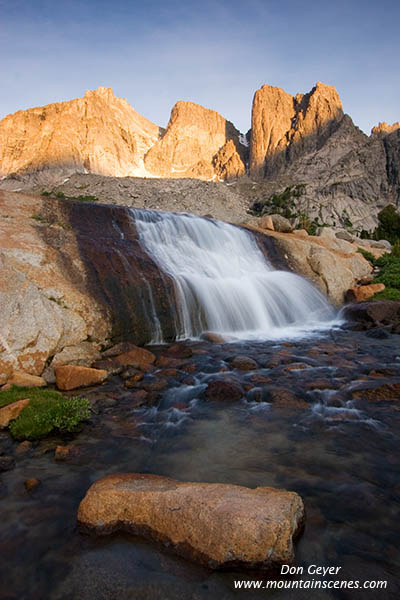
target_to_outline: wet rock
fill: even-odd
[[[64,446],[58,445],[55,450],[54,456],[55,460],[60,461],[64,461],[68,460],[72,458],[78,454],[78,449],[73,445],[66,445]]]
[[[152,475],[122,474],[109,476],[99,480],[90,487],[78,509],[78,522],[80,526],[99,535],[110,534],[121,529],[166,544],[178,554],[214,568],[232,566],[269,568],[292,562],[294,558],[293,539],[301,529],[304,518],[304,507],[301,498],[295,493],[268,487],[248,488],[229,484],[183,483],[169,478]]]
[[[144,376],[142,372],[138,370],[132,370],[130,373],[128,378],[126,378],[124,384],[126,388],[135,387],[131,384],[135,384],[143,380]]]
[[[375,301],[349,305],[343,308],[343,315],[345,319],[357,324],[359,330],[365,330],[377,327],[385,326],[389,326],[394,329],[400,325],[400,301]]]
[[[177,358],[189,358],[193,355],[193,351],[192,350],[189,346],[185,346],[181,344],[174,344],[168,348],[168,353]]]
[[[138,366],[143,373],[152,373],[155,369],[155,368],[153,364],[145,363]]]
[[[10,470],[15,467],[15,461],[12,456],[8,456],[6,455],[4,456],[0,456],[0,472],[2,472]]]
[[[179,373],[179,371],[178,370],[174,368],[169,368],[171,369],[163,369],[158,372],[157,373],[158,376],[165,377],[176,377]]]
[[[131,366],[126,369],[122,371],[121,375],[122,379],[129,379],[129,378],[134,376],[135,375],[139,372],[139,365],[134,365],[136,366]]]
[[[367,330],[366,336],[369,337],[376,339],[385,339],[390,337],[390,335],[387,330],[388,329],[380,328],[376,328],[368,331]]]
[[[47,385],[47,384],[44,378],[19,371],[14,371],[12,377],[8,380],[8,384],[17,386],[22,387],[43,387]]]
[[[195,378],[192,376],[190,376],[183,379],[182,384],[190,386],[194,386],[196,382]]]
[[[326,379],[316,379],[306,384],[307,389],[310,390],[323,390],[330,389],[335,387],[333,383],[330,380]]]
[[[24,408],[29,404],[30,400],[28,397],[27,399],[23,399],[12,403],[7,405],[0,409],[0,429],[3,429],[9,426],[10,421],[16,419]]]
[[[117,400],[114,398],[109,396],[104,398],[99,401],[102,408],[109,408],[113,407],[117,405]]]
[[[147,382],[142,384],[141,387],[145,390],[149,392],[158,391],[160,391],[168,387],[168,380],[164,378],[160,377],[153,381]]]
[[[289,371],[303,370],[308,368],[310,366],[304,363],[293,363],[283,369],[286,371],[291,372]]]
[[[133,343],[127,342],[121,342],[117,344],[102,352],[103,359],[104,358],[112,358],[135,349],[137,346],[136,347]]]
[[[123,370],[124,367],[111,359],[101,359],[94,362],[92,366],[93,368],[107,371],[110,376],[120,374]]]
[[[392,383],[379,384],[379,382],[374,382],[373,387],[367,387],[363,389],[357,390],[352,393],[352,397],[355,399],[364,400],[371,402],[389,401],[400,400],[400,382]]]
[[[193,363],[194,364],[190,363],[192,364],[188,364],[182,367],[182,371],[186,372],[187,373],[193,373],[197,371],[197,365]]]
[[[377,283],[375,284],[363,285],[351,288],[346,292],[345,297],[346,302],[363,302],[373,297],[377,293],[382,291],[385,289],[385,285],[382,283]]]
[[[37,489],[41,484],[40,480],[39,480],[36,478],[28,478],[24,483],[24,484],[26,491],[31,492]]]
[[[114,358],[115,361],[123,366],[134,366],[138,365],[140,369],[144,365],[154,364],[156,358],[154,354],[144,348],[135,347],[126,352],[120,354]]]
[[[139,385],[140,379],[138,380],[135,375],[134,377],[129,378],[124,381],[124,386],[128,389],[137,388]],[[142,377],[143,379],[143,374]]]
[[[273,381],[270,377],[260,374],[254,374],[256,375],[252,375],[250,379],[252,383],[259,385],[265,385],[273,383]]]
[[[58,367],[55,370],[56,378],[56,382],[58,389],[66,391],[76,389],[80,387],[85,387],[101,383],[108,377],[108,372],[104,370],[90,368],[71,365]]]
[[[178,359],[162,355],[157,358],[157,359],[155,363],[156,366],[160,368],[180,368],[186,362],[182,359]]]
[[[31,451],[32,447],[32,442],[26,440],[20,443],[19,443],[14,453],[18,456],[22,456],[26,454]]]
[[[243,355],[239,355],[234,357],[230,364],[231,368],[241,370],[247,371],[254,370],[258,368],[256,361],[251,358]]]
[[[200,337],[200,339],[210,342],[214,344],[222,344],[226,342],[228,340],[221,335],[217,333],[213,332],[203,332]]]
[[[250,402],[262,402],[266,401],[266,395],[265,391],[261,388],[257,387],[255,387],[248,391],[247,396],[247,400]]]
[[[132,408],[136,408],[145,404],[148,396],[148,392],[144,390],[139,390],[132,394],[131,400],[131,404]]]
[[[238,381],[231,379],[226,378],[222,379],[216,379],[208,383],[205,393],[207,400],[215,401],[234,402],[239,401],[244,395],[244,390]]]
[[[273,389],[269,389],[269,401],[279,408],[286,408],[301,409],[309,407],[309,404],[299,397],[294,393],[290,390],[283,387],[277,387]]]

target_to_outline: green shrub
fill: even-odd
[[[379,274],[375,279],[374,282],[379,283],[384,283],[386,287],[391,288],[400,289],[400,259],[394,258],[390,261],[386,261]]]
[[[46,225],[50,225],[50,223],[46,218],[41,216],[42,215],[35,214],[33,215],[31,215],[30,218],[36,221]]]
[[[372,300],[383,300],[396,301],[400,301],[400,289],[390,288],[386,288],[381,292],[379,292],[373,296]]]
[[[21,412],[17,419],[11,421],[9,428],[13,437],[19,440],[28,439],[37,439],[45,436],[53,431],[66,432],[75,432],[81,422],[90,417],[90,404],[86,398],[79,397],[67,398],[55,390],[36,388],[22,388],[14,386],[8,391],[0,391],[0,407],[25,398],[30,398],[30,403]]]
[[[359,247],[357,251],[359,253],[374,266],[376,265],[376,260],[373,254],[370,252],[364,249]]]
[[[373,236],[375,240],[385,239],[394,244],[400,239],[400,214],[396,211],[396,207],[393,205],[387,205],[378,215],[379,226],[375,230]]]
[[[97,202],[98,200],[98,198],[96,196],[88,195],[87,196],[83,195],[78,195],[80,196],[72,197],[68,197],[69,200],[73,200],[83,202]]]

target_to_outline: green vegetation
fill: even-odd
[[[394,244],[400,240],[400,214],[396,211],[396,207],[393,205],[387,205],[378,215],[379,224],[374,232],[373,237],[375,240],[384,239],[388,240],[392,244]]]
[[[382,283],[386,286],[384,290],[376,294],[373,298],[373,300],[400,300],[400,241],[397,241],[393,246],[393,250],[391,254],[385,254],[381,257],[377,259],[369,252],[361,248],[357,250],[374,266],[379,267],[380,271],[378,276],[374,278],[373,283]]]
[[[359,247],[357,251],[359,253],[374,266],[376,266],[376,260],[373,254],[363,248]]]
[[[37,439],[45,436],[54,431],[63,433],[77,431],[81,422],[90,417],[90,404],[86,398],[79,397],[67,398],[55,390],[36,388],[25,388],[14,386],[8,391],[0,391],[0,407],[25,398],[30,398],[30,403],[21,412],[17,419],[11,421],[9,428],[13,437],[19,440],[28,439]]]
[[[50,221],[49,221],[44,217],[40,215],[36,214],[32,215],[31,214],[30,218],[36,221],[46,225],[51,225]]]
[[[62,192],[57,192],[55,196],[60,199],[71,200],[83,202],[97,202],[98,200],[97,196],[87,195],[71,196],[67,196]]]
[[[297,217],[297,214],[293,213],[291,209],[295,208],[295,203],[293,198],[297,198],[304,194],[305,188],[305,184],[296,184],[298,185],[286,187],[284,191],[279,193],[276,193],[263,200],[254,202],[250,208],[250,212],[255,216],[260,216],[266,214],[270,214],[274,213],[282,215],[286,218]]]

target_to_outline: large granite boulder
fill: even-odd
[[[166,544],[178,554],[200,562],[212,568],[235,566],[269,568],[293,562],[294,558],[293,538],[300,532],[304,519],[304,507],[300,496],[295,493],[268,487],[248,488],[229,484],[180,482],[170,478],[153,475],[129,474],[117,474],[102,478],[90,487],[78,509],[78,523],[86,529],[100,535],[109,534],[119,530],[126,531]]]

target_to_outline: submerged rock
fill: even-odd
[[[301,529],[304,519],[304,506],[299,494],[269,487],[248,488],[229,484],[183,483],[170,478],[153,475],[129,474],[116,474],[100,479],[90,487],[78,510],[78,523],[86,529],[100,535],[109,534],[119,530],[124,530],[168,545],[178,554],[214,568],[233,566],[271,568],[283,564],[291,563],[294,559],[293,539]]]
[[[231,379],[223,378],[225,379],[217,379],[210,382],[207,387],[205,392],[207,400],[216,401],[229,401],[234,402],[240,400],[244,396],[244,392],[242,387],[238,381]]]
[[[26,480],[24,483],[25,488],[27,492],[31,492],[38,488],[39,487],[41,483],[38,479],[33,477]]]
[[[255,360],[247,356],[239,355],[235,357],[234,357],[232,361],[230,362],[230,366],[234,369],[248,371],[257,369],[257,364]]]

